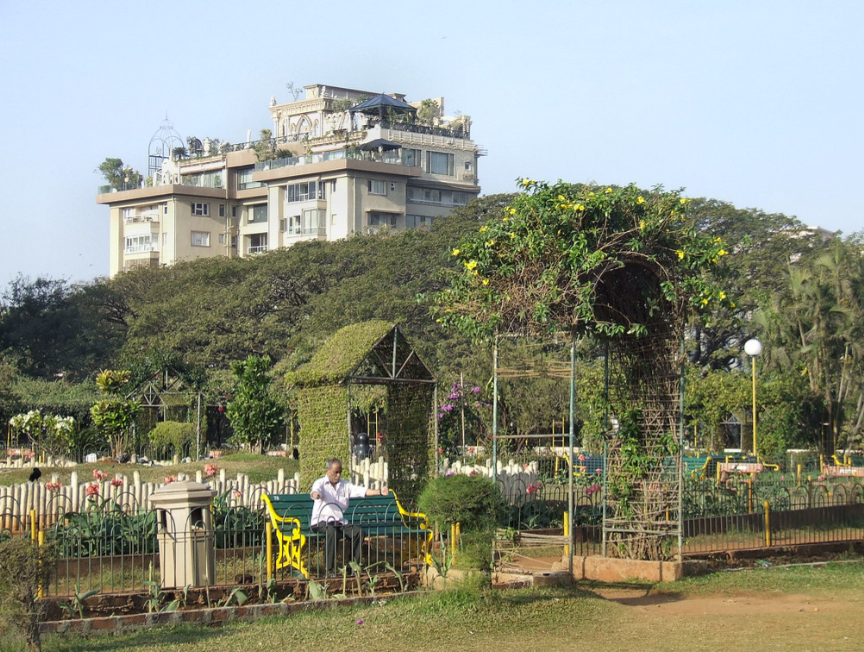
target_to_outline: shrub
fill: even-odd
[[[439,477],[430,481],[418,499],[418,507],[432,523],[442,529],[453,523],[460,522],[461,532],[482,531],[494,531],[498,524],[502,511],[502,500],[496,484],[490,479],[482,475],[455,475]]]
[[[195,425],[191,423],[187,423],[170,421],[165,421],[157,424],[155,428],[150,432],[149,437],[150,443],[156,451],[164,451],[176,454],[182,457],[193,441],[195,436]]]
[[[0,543],[0,611],[2,622],[11,623],[25,638],[29,649],[41,650],[41,641],[38,623],[45,617],[46,602],[39,599],[39,588],[48,586],[52,569],[55,565],[53,545],[37,546],[27,537],[18,537]]]

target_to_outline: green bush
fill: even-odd
[[[0,543],[0,621],[4,626],[13,625],[24,637],[29,649],[41,650],[41,642],[39,624],[45,617],[47,603],[39,598],[40,587],[47,587],[55,564],[54,548],[50,545],[37,546],[27,537],[18,537]]]
[[[500,492],[492,480],[482,475],[464,475],[458,474],[435,478],[430,481],[418,499],[419,510],[425,513],[430,522],[442,529],[446,529],[450,524],[458,522],[463,533],[472,532],[494,532],[498,525],[499,519],[503,511],[503,504]]]
[[[159,422],[149,435],[149,440],[155,451],[173,453],[182,457],[188,450],[195,437],[195,425],[191,423],[187,423],[170,421]]]

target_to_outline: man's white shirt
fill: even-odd
[[[320,523],[346,524],[344,512],[348,507],[350,498],[358,498],[366,495],[366,487],[355,485],[341,478],[335,487],[325,475],[313,483],[310,493],[318,492],[319,498],[314,500],[310,528]]]

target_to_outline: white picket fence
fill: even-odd
[[[59,474],[54,473],[48,478],[44,475],[37,481],[0,487],[0,527],[5,530],[17,531],[28,528],[31,511],[34,511],[41,527],[48,525],[60,515],[71,512],[80,512],[105,504],[114,504],[133,509],[152,509],[150,499],[154,491],[165,484],[141,481],[140,471],[136,469],[130,474],[116,473],[113,478],[95,480],[89,477],[81,477],[73,468],[69,483],[59,486]],[[182,473],[176,475],[177,481],[193,480],[210,486],[218,496],[226,496],[231,506],[258,509],[261,505],[260,498],[261,494],[296,493],[301,485],[299,472],[289,479],[281,468],[274,480],[252,484],[246,474],[239,473],[233,478],[228,478],[224,469],[219,469],[215,475],[206,478],[203,471],[197,471],[193,477]],[[539,481],[537,464],[520,465],[511,461],[498,467],[498,481],[505,496],[515,491],[524,492],[524,486]],[[376,460],[352,458],[348,478],[352,483],[377,489],[388,476],[388,464],[382,457]],[[492,478],[491,460],[487,460],[484,465],[473,465],[444,459],[439,470],[440,475],[455,473],[468,474],[479,473]],[[23,464],[19,463],[13,466],[26,468],[34,466],[32,462]],[[170,472],[170,467],[165,466],[166,474]]]

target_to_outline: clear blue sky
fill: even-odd
[[[412,101],[444,95],[448,114],[458,110],[472,116],[474,140],[489,151],[478,167],[484,193],[511,191],[518,175],[537,179],[685,188],[687,195],[719,198],[739,206],[795,215],[803,222],[849,233],[863,229],[861,186],[864,145],[864,2],[773,0],[573,0],[566,2],[342,2],[164,2],[10,2],[0,2],[0,88],[0,120],[4,155],[0,161],[0,188],[4,199],[0,261],[0,289],[18,274],[85,280],[108,272],[108,208],[94,204],[100,177],[94,170],[106,157],[116,157],[145,172],[148,141],[167,115],[181,136],[213,137],[236,143],[270,125],[269,98],[288,101],[287,81],[299,86],[314,83],[405,94]]]

